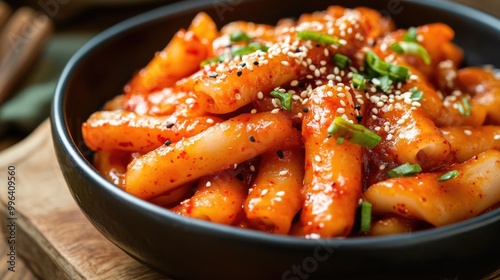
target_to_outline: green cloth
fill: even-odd
[[[77,50],[91,38],[96,34],[84,33],[82,34],[56,34],[49,39],[41,53],[39,58],[34,65],[27,76],[27,80],[23,81],[21,86],[15,94],[0,107],[0,135],[11,129],[15,129],[28,134],[44,120],[49,117],[52,97],[58,80],[61,73],[67,62]]]

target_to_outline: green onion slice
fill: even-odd
[[[354,73],[352,77],[352,81],[353,87],[357,89],[362,90],[366,89],[365,77],[362,75],[358,73]]]
[[[452,179],[456,177],[460,174],[460,172],[456,170],[452,170],[444,174],[438,178],[438,181],[446,181]]]
[[[388,67],[389,69],[388,74],[391,79],[392,80],[396,82],[404,82],[409,79],[409,68],[402,66],[391,64],[389,62]]]
[[[375,77],[386,75],[388,74],[388,64],[382,60],[374,53],[370,51],[367,51],[366,54],[365,61],[367,68],[367,72],[370,76]]]
[[[403,41],[408,42],[413,42],[418,43],[417,36],[417,29],[414,27],[410,27],[407,32],[403,36]]]
[[[335,64],[335,65],[341,69],[344,69],[350,66],[351,65],[351,61],[347,56],[337,53],[333,56],[333,60]]]
[[[412,94],[410,98],[415,101],[420,101],[423,97],[423,91],[416,89],[418,88],[414,88],[410,91]]]
[[[400,54],[409,54],[421,56],[425,63],[426,64],[430,64],[431,60],[430,56],[426,49],[421,45],[419,43],[413,42],[408,42],[404,41],[402,42],[396,42],[391,45],[391,49],[397,53]]]
[[[248,45],[237,48],[234,49],[230,54],[228,53],[221,54],[220,56],[202,61],[200,64],[201,67],[214,63],[219,63],[224,61],[228,58],[239,56],[241,56],[249,54],[259,50],[267,53],[268,47],[255,42],[253,42],[249,44]]]
[[[393,82],[388,75],[385,75],[379,78],[378,79],[380,83],[379,87],[381,88],[383,92],[387,92],[391,87],[393,83]]]
[[[372,131],[360,124],[354,124],[348,121],[342,117],[336,117],[333,122],[328,129],[328,134],[331,136],[341,137],[345,140],[350,142],[370,149],[374,147],[381,141],[381,137]]]
[[[282,108],[288,111],[291,111],[292,109],[292,93],[282,92],[278,90],[274,90],[269,94],[273,97],[276,98],[280,101],[281,105]]]
[[[324,34],[320,32],[308,30],[302,30],[297,33],[297,38],[305,40],[309,40],[325,45],[331,45],[335,44],[336,45],[340,45],[340,39],[334,36]]]
[[[249,42],[252,40],[245,32],[241,31],[236,31],[232,33],[231,33],[229,37],[231,42],[240,42],[244,41],[245,42]]]
[[[254,42],[253,42],[245,46],[232,50],[232,55],[233,57],[237,56],[241,56],[249,54],[255,52],[259,50],[265,52],[269,49],[267,46]]]
[[[393,178],[407,176],[411,176],[417,174],[422,171],[420,165],[416,164],[410,165],[412,164],[406,163],[404,164],[399,166],[395,168],[388,171],[387,174],[389,177]]]
[[[470,116],[472,111],[472,108],[469,101],[465,96],[463,99],[462,97],[462,104],[458,104],[458,109],[461,115],[462,114],[464,116]]]
[[[371,226],[372,212],[372,204],[367,201],[363,200],[360,205],[361,209],[360,227],[360,231],[365,233],[370,231]]]

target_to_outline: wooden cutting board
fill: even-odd
[[[47,120],[25,140],[0,153],[0,224],[4,235],[1,240],[2,279],[7,276],[11,279],[21,279],[17,273],[8,271],[10,247],[2,246],[8,242],[10,229],[6,226],[12,222],[15,226],[15,235],[11,239],[15,240],[16,270],[22,269],[21,265],[24,261],[36,275],[44,279],[169,279],[153,271],[130,257],[109,241],[94,228],[81,212],[70,194],[58,165],[52,143],[49,120]],[[15,194],[13,215],[9,215],[7,207],[9,202],[8,191],[8,167],[15,168]]]

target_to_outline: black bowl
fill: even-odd
[[[380,276],[386,280],[389,274],[407,278],[412,275],[434,276],[438,279],[461,277],[464,268],[481,273],[500,264],[497,253],[500,248],[500,210],[496,210],[476,218],[448,226],[407,234],[383,237],[313,240],[274,235],[215,224],[183,217],[141,200],[120,190],[100,176],[90,163],[92,153],[83,143],[80,127],[90,114],[99,109],[105,102],[121,92],[122,87],[132,74],[150,60],[154,52],[162,49],[178,29],[187,26],[198,11],[204,11],[210,14],[219,26],[234,20],[245,20],[274,24],[280,18],[323,9],[332,3],[348,7],[367,6],[376,9],[393,18],[400,28],[435,22],[445,22],[457,31],[456,42],[466,51],[465,65],[491,64],[500,67],[500,20],[460,5],[438,1],[409,1],[397,0],[379,1],[361,0],[325,1],[214,0],[210,1],[186,1],[167,6],[130,19],[100,34],[83,47],[70,61],[64,71],[57,87],[53,104],[52,119],[53,137],[58,159],[72,195],[79,206],[95,227],[112,242],[139,261],[163,273],[182,279],[313,279],[347,276],[351,278],[363,275]],[[474,268],[473,261],[479,259],[483,265]],[[480,256],[492,255],[486,260]]]

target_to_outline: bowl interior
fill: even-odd
[[[241,271],[248,270],[246,262],[251,262],[261,268],[247,274],[249,280],[263,274],[282,276],[293,264],[301,263],[316,251],[329,252],[328,248],[335,248],[336,254],[323,263],[329,264],[315,270],[318,275],[329,275],[344,268],[348,271],[355,270],[360,261],[364,261],[367,268],[373,268],[384,263],[411,263],[427,261],[431,262],[451,256],[466,257],[499,247],[498,242],[493,241],[493,233],[499,234],[499,209],[477,218],[450,226],[411,234],[389,237],[315,241],[271,235],[210,224],[180,217],[122,192],[99,176],[90,164],[92,153],[83,143],[80,126],[94,112],[100,109],[104,103],[120,93],[124,85],[134,73],[148,62],[155,52],[163,48],[178,29],[187,27],[197,12],[204,11],[210,14],[219,27],[234,20],[243,20],[273,24],[282,17],[295,17],[303,13],[324,9],[333,2],[324,0],[311,1],[293,0],[288,1],[240,0],[228,1],[185,1],[161,8],[128,20],[100,34],[83,47],[68,64],[57,87],[53,105],[52,122],[56,151],[70,189],[77,202],[89,219],[106,237],[137,259],[163,272],[186,278],[204,275],[213,268],[210,264],[202,265],[195,271],[185,263],[205,263],[206,252],[215,251],[227,256],[214,256],[214,261],[226,261],[228,265],[220,275],[219,279],[241,276]],[[397,1],[341,0],[334,3],[345,7],[366,6],[371,7],[394,19],[398,27],[406,27],[435,22],[446,22],[456,31],[456,43],[465,50],[465,65],[478,65],[491,64],[500,68],[500,20],[470,9],[446,2],[418,1]],[[177,253],[175,258],[165,254],[169,250]],[[401,258],[401,250],[412,252]],[[433,258],[426,250],[430,249],[436,252]],[[166,241],[167,237],[176,238],[176,242]],[[474,239],[475,244],[467,244]],[[460,248],[453,245],[462,244]]]

